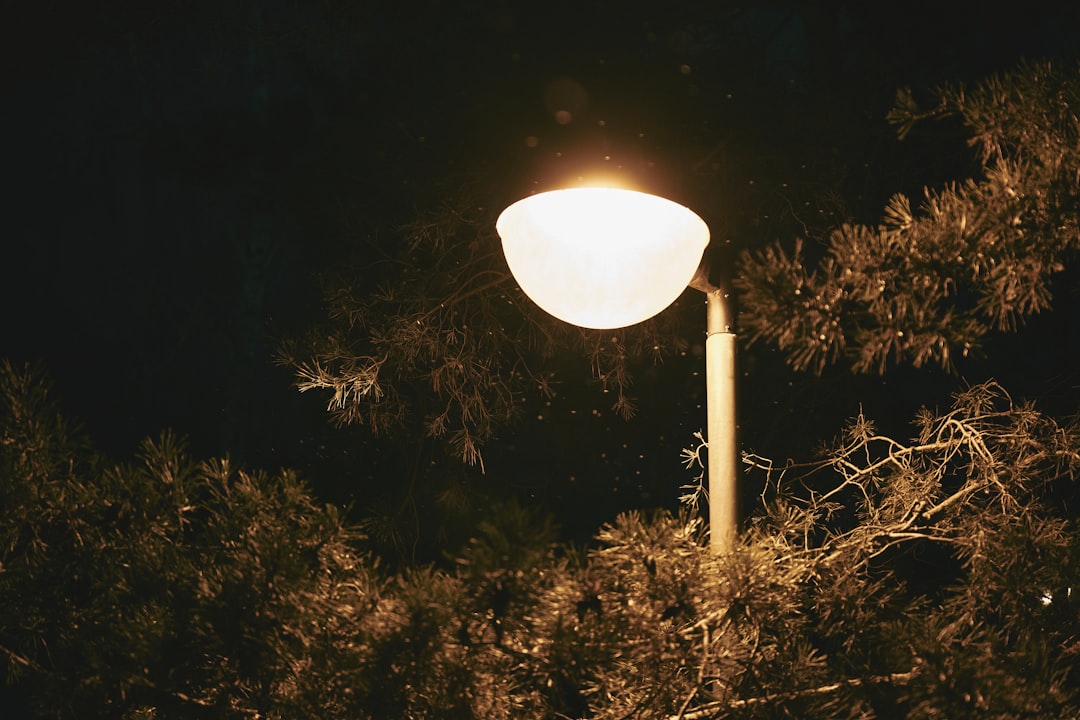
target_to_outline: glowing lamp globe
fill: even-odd
[[[496,224],[509,268],[521,288],[540,308],[559,319],[581,327],[601,329],[621,328],[653,317],[675,301],[693,278],[709,240],[708,226],[698,215],[682,205],[660,197],[626,189],[583,187],[539,193],[512,204],[501,213]]]

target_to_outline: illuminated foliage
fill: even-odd
[[[810,465],[777,467],[756,456],[750,464],[764,487],[761,507],[730,554],[712,555],[700,521],[690,516],[629,513],[601,529],[589,550],[559,546],[551,523],[511,504],[496,508],[450,565],[383,573],[331,508],[319,508],[294,476],[245,472],[222,461],[195,463],[171,435],[144,446],[136,463],[108,468],[57,417],[37,376],[6,366],[0,379],[3,499],[0,645],[7,686],[35,717],[453,718],[974,717],[1075,717],[1080,708],[1080,615],[1075,598],[1080,529],[1072,515],[1080,460],[1080,427],[1057,423],[990,383],[966,390],[945,411],[924,410],[909,441],[882,436],[865,416],[854,419],[822,459]]]
[[[599,532],[596,547],[583,554],[554,551],[545,532],[525,533],[521,516],[484,528],[451,573],[421,574],[428,589],[455,588],[412,616],[437,624],[403,629],[414,643],[423,640],[431,681],[398,670],[380,676],[384,689],[403,687],[414,700],[439,697],[449,681],[471,689],[466,705],[459,698],[441,710],[456,717],[681,718],[746,717],[1073,717],[1080,707],[1077,684],[1080,619],[1072,596],[1080,533],[1068,511],[1080,463],[1080,435],[1076,426],[1060,426],[1031,407],[1016,404],[997,386],[984,384],[961,393],[944,412],[925,411],[917,420],[915,437],[904,442],[877,434],[868,418],[855,418],[825,458],[809,466],[777,468],[757,461],[766,483],[765,506],[732,553],[712,556],[698,520],[661,513],[649,517],[630,512]],[[405,583],[402,597],[412,598],[421,586]],[[471,668],[468,680],[454,674]],[[407,668],[402,659],[388,667]]]
[[[0,369],[0,641],[6,679],[44,717],[119,717],[147,706],[167,717],[250,717],[271,712],[281,691],[295,684],[325,626],[337,622],[351,596],[369,600],[374,587],[335,508],[317,506],[303,484],[289,471],[274,476],[235,468],[226,460],[194,462],[171,433],[144,443],[134,464],[110,465],[96,455],[56,412],[41,374],[4,364]]]
[[[634,413],[630,359],[647,358],[684,346],[667,321],[653,321],[633,330],[587,331],[568,326],[545,315],[516,286],[505,263],[495,231],[493,210],[462,196],[401,230],[400,247],[372,266],[353,268],[327,281],[326,297],[331,325],[303,343],[291,343],[281,358],[295,369],[300,391],[319,390],[329,394],[327,409],[339,424],[364,423],[378,434],[405,428],[446,442],[452,453],[468,464],[483,465],[481,447],[501,427],[515,419],[528,398],[547,398],[553,393],[551,358],[554,348],[580,347],[598,384],[615,395],[613,408],[627,418]]]
[[[908,92],[900,92],[889,118],[905,137],[917,123],[950,116],[961,117],[982,164],[981,176],[930,189],[916,209],[909,198],[897,194],[889,202],[877,227],[847,224],[834,228],[820,248],[801,239],[742,254],[736,276],[742,338],[776,344],[795,369],[817,371],[843,359],[857,372],[883,372],[889,363],[951,367],[955,359],[976,350],[989,332],[1014,330],[1030,315],[1050,308],[1052,280],[1080,245],[1078,187],[1080,183],[1080,129],[1074,109],[1080,102],[1075,66],[1024,65],[971,89],[947,86],[938,91],[932,111],[921,111]],[[408,226],[386,247],[373,243],[364,269],[351,268],[326,285],[330,325],[287,349],[282,358],[295,369],[299,389],[327,392],[329,413],[340,423],[366,423],[377,433],[405,427],[448,442],[450,452],[468,463],[482,464],[482,446],[532,398],[548,396],[558,378],[552,350],[579,347],[597,380],[614,392],[616,411],[633,414],[631,365],[636,360],[660,357],[683,348],[673,313],[663,313],[653,322],[613,333],[579,331],[545,317],[513,284],[499,250],[492,208],[460,187],[445,205]]]
[[[5,365],[0,370],[0,645],[6,690],[34,717],[395,718],[702,718],[817,717],[1073,718],[1080,714],[1080,614],[1075,596],[1080,539],[1075,513],[1080,427],[1055,421],[991,383],[969,387],[948,408],[923,410],[909,439],[888,437],[859,415],[816,463],[778,465],[752,455],[749,471],[763,489],[759,509],[731,553],[712,555],[701,523],[689,515],[627,513],[602,528],[588,549],[558,545],[551,524],[511,504],[497,505],[446,563],[383,572],[333,507],[321,507],[293,472],[252,472],[222,460],[197,462],[171,434],[145,443],[133,463],[115,465],[101,458],[57,412],[39,374]],[[845,357],[859,370],[882,370],[891,361],[947,363],[993,329],[1007,329],[1048,305],[1049,279],[1075,248],[1077,148],[1075,78],[1039,65],[968,92],[946,89],[934,114],[957,113],[968,122],[985,162],[985,177],[929,193],[918,213],[898,196],[880,228],[841,227],[817,267],[808,269],[802,244],[745,257],[740,289],[750,338],[778,343],[796,367],[817,369]],[[326,390],[338,419],[383,428],[420,426],[466,460],[480,462],[479,445],[515,414],[522,397],[551,389],[550,349],[578,333],[545,321],[512,287],[491,244],[489,212],[446,214],[403,232],[410,241],[386,256],[392,282],[375,292],[364,273],[329,288],[333,329],[288,355],[302,389]],[[672,319],[661,319],[639,333],[577,334],[598,379],[611,384],[626,408],[627,358],[671,350]],[[905,132],[919,111],[902,95],[894,119]]]
[[[889,118],[905,137],[918,122],[950,116],[960,116],[982,163],[982,176],[934,190],[927,188],[917,211],[907,196],[893,196],[878,227],[843,225],[827,236],[820,261],[809,262],[802,240],[786,251],[780,243],[742,256],[736,286],[740,294],[740,323],[749,341],[770,341],[785,352],[791,367],[816,371],[843,358],[858,372],[883,372],[888,363],[937,364],[949,368],[957,355],[968,355],[991,330],[1015,330],[1027,316],[1050,308],[1052,278],[1080,248],[1080,126],[1075,109],[1080,102],[1076,65],[1029,65],[971,88],[945,87],[938,90],[934,109],[922,113],[909,92],[901,91]]]

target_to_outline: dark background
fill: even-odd
[[[884,202],[896,191],[918,198],[924,186],[962,178],[976,166],[959,128],[946,122],[921,127],[901,144],[884,119],[897,89],[912,87],[918,97],[939,83],[976,82],[1022,61],[1075,57],[1080,15],[1071,2],[1011,5],[1007,13],[976,2],[16,2],[5,9],[4,162],[7,179],[0,281],[0,355],[19,363],[39,361],[54,381],[63,409],[81,419],[97,446],[118,459],[128,458],[143,438],[170,427],[189,438],[196,456],[227,454],[257,468],[299,467],[322,496],[368,507],[380,486],[396,482],[389,441],[372,441],[363,429],[335,430],[323,413],[323,398],[300,396],[288,370],[273,364],[280,340],[324,319],[317,278],[320,271],[363,262],[364,238],[394,236],[395,229],[469,178],[498,188],[489,201],[497,208],[579,163],[608,163],[646,174],[708,220],[715,237],[748,249],[801,236],[812,246],[835,222],[877,222]],[[610,411],[609,402],[585,381],[586,364],[549,405],[537,406],[541,421],[521,423],[488,449],[487,473],[448,468],[465,482],[506,486],[552,510],[581,506],[580,519],[566,521],[591,530],[619,508],[671,504],[688,475],[678,453],[704,424],[701,346],[705,311],[690,294],[672,312],[701,313],[702,332],[690,332],[686,356],[640,372],[636,386],[641,412],[625,423]],[[817,377],[790,372],[769,348],[744,349],[740,415],[744,447],[782,461],[790,453],[809,451],[860,409],[902,433],[918,404],[948,403],[949,392],[991,377],[1057,415],[1076,413],[1080,375],[1077,371],[1077,273],[1073,268],[1055,286],[1055,311],[993,341],[951,374],[933,369],[894,368],[885,377],[852,377],[843,367]]]

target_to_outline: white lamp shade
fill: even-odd
[[[518,201],[505,209],[495,223],[509,268],[523,291],[542,309],[560,319],[580,327],[603,329],[620,328],[646,320],[666,308],[683,292],[695,274],[709,240],[708,226],[698,215],[680,204],[649,194],[623,189],[587,187],[544,192]]]

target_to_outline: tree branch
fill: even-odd
[[[699,720],[712,717],[718,712],[728,709],[751,707],[833,693],[841,689],[889,683],[899,685],[906,684],[914,678],[917,672],[914,668],[912,671],[865,678],[853,678],[812,688],[728,701],[714,701],[702,705],[692,711],[673,716],[669,716],[668,720]]]

